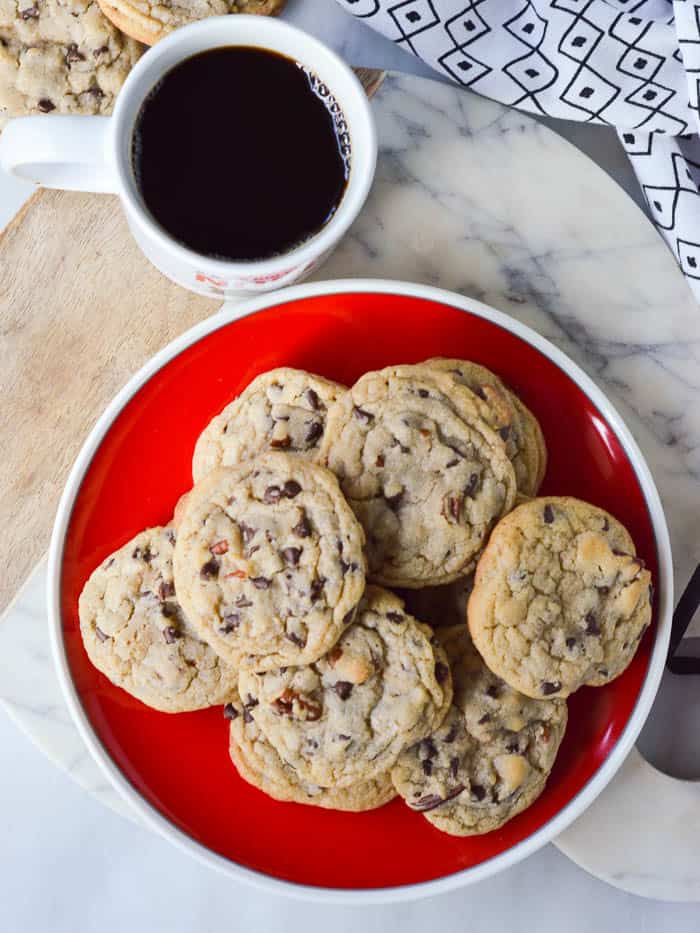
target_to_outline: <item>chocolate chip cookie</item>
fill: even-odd
[[[272,449],[283,450],[311,459],[316,459],[325,430],[327,409],[347,391],[344,386],[313,374],[290,368],[279,368],[257,376],[241,395],[212,420],[197,441],[193,459],[193,478],[196,483],[217,466],[230,466],[251,459],[264,450]]]
[[[141,54],[141,46],[123,35],[104,17],[96,3],[77,0],[0,0],[0,127],[10,118],[34,113],[87,114],[105,115],[111,113],[117,95],[128,73]]]
[[[283,761],[255,723],[255,709],[245,705],[237,698],[229,702],[224,709],[224,715],[231,720],[229,751],[233,763],[242,778],[276,800],[293,802],[349,812],[359,812],[379,808],[391,800],[397,795],[388,773],[341,788],[325,788],[301,780],[293,768]]]
[[[606,511],[574,498],[545,497],[531,500],[512,511],[495,529],[477,567],[475,582],[468,609],[469,627],[476,646],[490,668],[514,688],[531,697],[565,697],[583,685],[602,685],[616,678],[630,663],[643,633],[651,620],[651,576],[635,553],[635,546],[627,530]]]
[[[212,16],[240,13],[259,15],[277,15],[284,7],[286,0],[100,0],[100,5],[104,13],[118,29],[135,39],[148,45],[152,45],[178,27]]]
[[[537,421],[532,414],[495,374],[485,367],[470,361],[444,358],[433,358],[426,361],[426,365],[446,372],[472,393],[475,403],[482,418],[503,440],[507,454],[513,465],[518,491],[528,496],[536,495],[546,462],[546,449],[543,457],[544,440]]]
[[[94,571],[85,585],[79,600],[80,630],[87,653],[92,663],[115,684],[152,708],[172,713],[198,709],[227,702],[235,693],[238,672],[222,661],[212,649],[197,636],[187,619],[178,600],[173,579],[172,560],[175,537],[173,529],[157,527],[144,531],[110,556]]]
[[[174,561],[175,580],[182,605],[195,628],[229,663],[260,670],[312,662],[329,650],[353,619],[366,582],[362,529],[341,494],[336,478],[324,467],[282,452],[270,452],[234,468],[218,468],[190,491],[180,523]]]
[[[482,834],[497,829],[531,804],[542,792],[553,765],[566,728],[567,706],[564,700],[538,700],[529,698],[510,687],[488,669],[471,643],[466,625],[439,630],[438,637],[445,646],[452,671],[454,696],[448,715],[438,730],[403,753],[392,770],[392,780],[407,804],[444,832],[459,836]]]
[[[337,475],[343,492],[365,530],[370,578],[381,583],[412,588],[447,583],[467,572],[497,520],[511,509],[516,493],[515,475],[501,439],[481,419],[471,393],[447,374],[425,366],[399,366],[365,374],[330,410],[320,459]]]
[[[282,760],[292,767],[301,780],[322,786],[341,788],[377,778],[390,769],[403,749],[435,730],[446,714],[453,694],[446,656],[430,630],[405,613],[402,600],[387,591],[369,585],[354,621],[331,650],[314,664],[259,673],[241,672],[238,688],[245,707]]]

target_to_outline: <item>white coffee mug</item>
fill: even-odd
[[[7,172],[45,187],[118,194],[132,233],[144,254],[164,274],[179,285],[201,294],[235,297],[263,292],[299,281],[315,269],[334,248],[361,210],[373,180],[377,150],[376,132],[369,101],[357,77],[342,60],[318,40],[280,20],[256,16],[234,15],[206,19],[176,30],[145,53],[128,76],[111,117],[42,115],[11,119],[0,138],[0,163]],[[264,260],[231,262],[200,255],[174,240],[147,211],[136,185],[131,160],[133,128],[144,99],[164,74],[185,59],[206,50],[226,46],[252,46],[278,52],[306,66],[338,104],[350,138],[350,172],[345,192],[333,217],[317,233],[290,251]]]

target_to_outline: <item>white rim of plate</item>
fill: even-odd
[[[435,287],[382,279],[347,279],[303,284],[250,299],[223,310],[185,332],[153,356],[116,395],[96,423],[82,447],[71,470],[59,504],[50,543],[47,586],[48,616],[53,659],[70,713],[88,749],[116,790],[134,807],[146,825],[184,851],[235,880],[245,882],[264,891],[322,903],[366,905],[403,902],[448,892],[491,876],[519,862],[551,841],[585,811],[619,770],[643,726],[657,692],[665,664],[672,622],[673,576],[670,538],[660,498],[646,461],[620,415],[596,384],[562,351],[527,326],[481,302]],[[240,865],[208,849],[169,821],[135,789],[111,758],[88,719],[73,683],[64,647],[60,606],[60,581],[65,537],[76,496],[90,463],[113,422],[137,391],[165,364],[205,336],[237,320],[263,310],[300,299],[341,293],[350,294],[375,293],[403,295],[441,303],[492,322],[534,347],[566,373],[591,400],[614,431],[632,465],[643,492],[655,535],[659,569],[657,634],[643,685],[625,728],[603,764],[570,802],[535,832],[506,851],[475,866],[440,878],[406,885],[373,889],[316,887],[280,879]]]

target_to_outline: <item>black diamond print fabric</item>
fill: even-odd
[[[700,107],[700,2],[684,0],[534,0],[337,0],[341,5],[457,83],[500,102],[537,114],[614,126],[637,174],[655,223],[675,255],[696,297],[700,300],[700,145],[698,138]]]

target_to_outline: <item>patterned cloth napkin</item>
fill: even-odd
[[[388,0],[337,0],[342,6],[458,84],[510,106],[553,117],[615,126],[649,204],[650,213],[676,258],[696,298],[700,299],[700,166],[699,113],[700,59],[700,2],[681,0]]]

